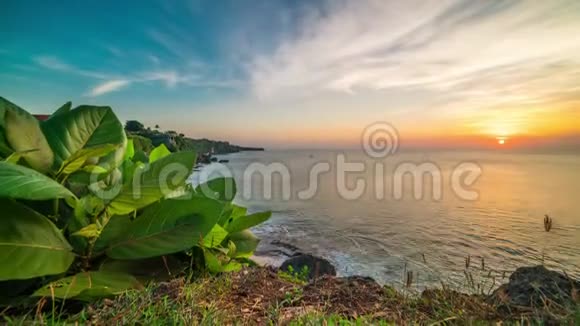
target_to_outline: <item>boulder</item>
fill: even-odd
[[[298,254],[283,262],[281,266],[280,265],[280,270],[287,272],[290,266],[291,266],[294,271],[299,273],[305,266],[308,268],[308,275],[309,281],[324,275],[336,276],[336,269],[328,260],[308,254]]]
[[[580,300],[580,282],[558,272],[549,270],[542,266],[536,266],[532,267],[522,267],[517,269],[509,278],[509,283],[503,285],[493,292],[488,299],[492,303],[514,307],[541,307],[555,303],[561,306],[567,306],[572,305]]]

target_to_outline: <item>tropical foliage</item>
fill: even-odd
[[[0,293],[7,297],[45,296],[83,300],[118,294],[128,289],[141,287],[148,280],[170,276],[189,268],[203,268],[215,273],[236,270],[247,263],[259,241],[248,229],[268,219],[270,212],[247,214],[246,209],[232,203],[236,190],[232,178],[214,179],[195,188],[186,183],[196,160],[195,152],[171,152],[162,145],[145,154],[142,146],[134,146],[134,137],[128,140],[123,127],[110,107],[80,106],[73,109],[70,102],[60,108],[45,121],[41,122],[24,110],[0,96]]]

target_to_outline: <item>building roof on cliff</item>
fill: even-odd
[[[33,116],[39,120],[39,121],[43,121],[47,120],[50,116],[51,115],[43,114],[34,114]]]

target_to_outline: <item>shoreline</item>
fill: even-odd
[[[335,262],[344,275],[360,274],[372,276],[384,284],[400,283],[405,265],[424,276],[420,278],[423,284],[438,284],[441,277],[445,282],[462,282],[464,277],[462,267],[468,256],[478,265],[485,259],[485,265],[508,274],[521,266],[544,264],[550,268],[566,271],[575,277],[580,278],[577,250],[572,239],[577,228],[572,211],[564,210],[555,216],[557,224],[550,234],[545,232],[541,223],[542,214],[536,219],[532,208],[528,212],[524,204],[511,205],[512,201],[478,205],[444,203],[438,206],[420,203],[408,205],[402,201],[375,205],[377,201],[367,201],[369,209],[351,209],[349,204],[335,200],[332,194],[325,193],[304,205],[298,201],[272,201],[271,207],[269,201],[258,198],[239,202],[255,210],[274,208],[273,220],[255,231],[263,240],[258,250],[259,261],[277,266],[284,259],[299,251],[327,257]],[[294,162],[298,159],[291,154],[274,154],[246,154],[241,158],[222,156],[229,159],[236,180],[240,182],[244,166],[250,162],[270,162],[278,159],[282,162]],[[299,165],[292,173],[294,190],[299,191],[309,176],[300,174],[304,165]],[[287,250],[283,247],[274,247],[269,244],[277,240],[300,246],[299,250]],[[350,221],[356,217],[360,222],[355,225]],[[442,228],[429,228],[439,222]],[[316,159],[325,159],[320,155],[314,153]],[[306,152],[297,156],[307,158]],[[391,222],[392,226],[382,227]]]

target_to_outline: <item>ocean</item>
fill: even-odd
[[[291,150],[286,151],[244,152],[220,156],[230,162],[206,166],[197,176],[201,179],[229,173],[235,177],[238,187],[235,202],[247,206],[249,211],[272,210],[272,219],[253,230],[262,240],[256,254],[258,258],[276,265],[295,252],[311,253],[326,258],[336,266],[340,275],[362,275],[372,277],[381,283],[401,286],[409,281],[412,287],[421,288],[444,284],[460,288],[468,287],[477,292],[492,289],[504,281],[517,267],[541,264],[580,278],[580,155],[547,155],[481,151],[450,151],[400,152],[381,158],[370,157],[361,151]],[[547,213],[553,220],[550,232],[544,229],[544,218]]]

